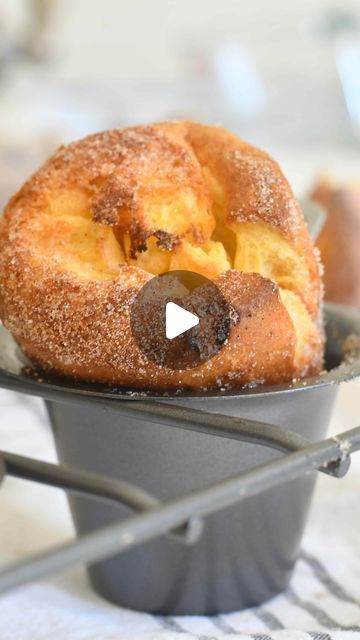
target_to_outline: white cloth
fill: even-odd
[[[250,638],[260,640],[321,640],[360,639],[360,453],[353,456],[352,468],[344,479],[338,480],[320,475],[303,544],[303,553],[297,564],[289,590],[257,608],[211,618],[195,617],[159,617],[118,608],[97,596],[91,589],[82,568],[75,568],[51,580],[20,589],[0,598],[0,640],[125,640],[129,638],[143,640],[215,640],[229,636],[243,640]],[[0,488],[0,557],[1,565],[68,540],[74,535],[65,497],[61,491],[8,477]],[[0,390],[0,448],[50,461],[55,461],[54,449],[42,401]],[[359,406],[360,381],[341,387],[331,427],[333,434],[360,424]]]

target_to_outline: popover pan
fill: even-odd
[[[283,455],[267,446],[220,437],[211,432],[188,430],[169,413],[165,422],[163,414],[164,404],[180,407],[177,415],[186,419],[186,409],[190,408],[269,423],[297,433],[311,441],[321,440],[325,435],[339,383],[356,378],[360,373],[360,315],[358,311],[334,305],[325,305],[327,341],[326,360],[327,372],[317,377],[286,385],[248,389],[238,392],[196,394],[184,392],[169,396],[140,393],[43,377],[27,366],[8,333],[2,328],[0,334],[0,385],[43,397],[46,401],[60,463],[122,479],[138,485],[164,502],[184,495]],[[163,614],[216,614],[258,605],[285,588],[289,581],[298,554],[315,480],[313,472],[208,516],[201,537],[192,545],[183,545],[172,536],[164,536],[88,567],[90,580],[95,590],[111,602],[134,609]],[[87,498],[68,495],[77,533],[84,534],[128,516],[128,508],[110,506]],[[153,411],[125,412],[129,402],[141,402],[140,408],[153,407]]]

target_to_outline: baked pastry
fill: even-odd
[[[0,290],[0,317],[24,352],[37,365],[60,375],[135,388],[168,389],[181,387],[206,388],[286,381],[320,372],[323,361],[323,334],[320,308],[322,291],[318,260],[299,207],[279,166],[267,155],[223,129],[189,122],[171,122],[100,133],[60,148],[7,204],[1,227]],[[192,270],[212,279],[238,314],[225,346],[211,359],[196,368],[183,371],[170,370],[147,360],[134,340],[130,328],[130,309],[137,292],[153,275],[176,269]]]
[[[318,182],[312,193],[314,199],[325,207],[327,214],[326,221],[317,241],[324,266],[325,299],[337,303],[360,308],[360,185],[337,185],[331,180],[324,178]]]

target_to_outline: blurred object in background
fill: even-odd
[[[347,184],[337,185],[329,179],[322,179],[317,184],[312,195],[315,200],[324,206],[327,212],[326,221],[317,241],[324,267],[325,300],[360,308],[360,181],[355,185]]]
[[[58,144],[43,131],[28,144],[29,136],[25,135],[25,139],[17,145],[17,139],[21,133],[23,116],[28,108],[26,99],[21,106],[7,101],[7,88],[12,85],[13,79],[18,74],[18,70],[34,64],[42,64],[46,59],[49,51],[48,32],[54,0],[28,0],[27,5],[27,11],[23,11],[23,18],[17,28],[11,28],[11,20],[2,19],[1,9],[5,8],[0,4],[0,99],[1,103],[0,112],[3,119],[1,128],[2,132],[0,139],[0,207],[20,184],[25,176]],[[28,124],[28,129],[32,132],[35,122],[35,117]],[[37,91],[34,85],[33,92]]]
[[[41,60],[45,57],[48,50],[48,45],[47,36],[51,13],[54,0],[31,0],[27,2],[28,7],[28,11],[24,11],[25,19],[21,21],[21,25],[15,29],[10,27],[10,20],[8,21],[0,15],[0,34],[1,38],[0,53],[0,70],[2,77],[9,69],[13,69],[15,64],[20,61],[33,60]],[[0,7],[4,10],[4,2]]]
[[[72,84],[62,82],[56,68],[55,53],[52,40],[57,27],[55,8],[59,8],[57,0],[0,0],[0,209],[25,180],[62,142],[85,135],[94,130],[101,128],[102,118],[98,117],[98,110],[79,99],[78,92],[72,90]]]
[[[55,0],[30,0],[31,11],[28,30],[24,39],[24,47],[23,49],[26,56],[35,60],[40,60],[45,59],[50,50],[49,29],[53,8],[55,4]]]
[[[237,43],[225,43],[220,45],[214,56],[214,68],[218,86],[224,98],[224,103],[228,109],[235,113],[240,114],[244,117],[257,117],[263,112],[266,106],[266,94],[264,85],[252,55]]]
[[[360,141],[360,19],[358,13],[354,12],[343,7],[331,8],[320,15],[317,26],[319,35],[323,37],[330,42],[333,48],[336,64],[344,96],[345,102],[355,135]]]
[[[315,169],[321,169],[323,163],[331,170],[338,159],[358,152],[359,99],[360,3],[356,0],[338,0],[338,8],[329,0],[307,0],[290,4],[287,0],[254,0],[250,3],[228,0],[221,3],[216,0],[121,0],[0,0],[0,206],[29,173],[59,144],[102,129],[175,118],[188,118],[222,125],[274,155],[281,161],[289,159],[286,169],[291,173],[301,154],[321,159]],[[313,169],[305,162],[306,172],[295,176],[296,181]]]
[[[338,44],[336,57],[338,70],[341,80],[345,99],[348,111],[356,137],[360,142],[360,39],[358,34],[355,39],[349,39],[347,42]]]
[[[316,242],[325,224],[327,216],[326,211],[323,205],[313,199],[304,197],[299,200],[300,206],[304,215],[307,226],[310,234],[313,240]]]
[[[54,116],[62,125],[61,110],[66,131],[71,136],[65,111],[84,110],[86,124],[92,131],[101,122],[103,127],[125,125],[173,117],[191,117],[210,122],[220,122],[259,146],[321,144],[353,144],[355,139],[337,69],[339,65],[334,43],[358,42],[357,24],[360,20],[360,5],[357,0],[341,2],[337,11],[331,8],[331,0],[304,0],[300,3],[289,3],[285,0],[254,0],[250,3],[240,3],[236,0],[220,3],[216,0],[151,0],[102,0],[0,0],[0,20],[12,26],[13,39],[23,37],[22,51],[34,53],[39,40],[39,50],[47,53],[38,65],[23,61],[13,66],[0,90],[7,95],[7,107],[1,107],[0,130],[6,128],[6,118],[14,104],[33,113],[36,100],[38,105],[55,103]],[[43,119],[44,127],[48,126],[49,112]]]

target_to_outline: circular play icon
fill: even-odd
[[[230,329],[230,307],[223,295],[213,282],[201,275],[190,271],[171,271],[155,277],[148,281],[141,289],[134,300],[131,311],[131,329],[138,346],[147,358],[164,367],[177,370],[194,368],[212,357],[219,351],[227,340]]]

